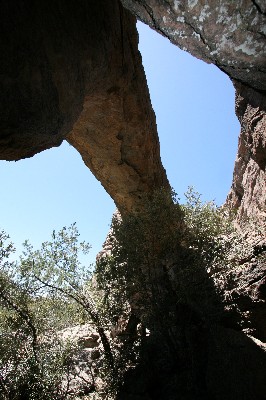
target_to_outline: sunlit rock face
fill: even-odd
[[[151,104],[145,75],[140,54],[138,50],[138,37],[135,18],[115,0],[113,7],[113,11],[119,20],[113,28],[116,33],[111,41],[113,47],[107,67],[99,65],[99,73],[86,87],[82,112],[77,119],[67,139],[80,153],[85,163],[100,181],[106,190],[112,196],[121,213],[138,209],[141,205],[146,193],[151,193],[155,188],[164,187],[170,188],[160,157],[160,150],[155,117]]]
[[[200,59],[217,66],[231,78],[236,88],[236,113],[241,124],[241,129],[238,152],[235,165],[232,188],[227,199],[227,205],[238,210],[238,219],[254,216],[262,221],[266,222],[266,178],[265,171],[266,149],[266,127],[265,123],[266,93],[266,6],[264,1],[254,0],[243,0],[238,2],[227,0],[218,1],[214,0],[188,0],[184,1],[172,0],[167,1],[151,0],[138,1],[134,0],[122,0],[123,4],[145,23],[169,39],[173,44],[190,53]]]

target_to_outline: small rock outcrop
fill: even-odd
[[[68,395],[65,398],[73,398],[74,395],[77,400],[92,393],[99,391],[103,383],[99,375],[99,368],[102,363],[103,351],[99,335],[91,325],[87,324],[84,325],[78,325],[67,328],[57,333],[58,337],[66,344],[69,343],[73,346],[75,346],[75,351],[70,360],[70,366],[68,374],[69,375],[63,376],[62,389],[67,388]]]

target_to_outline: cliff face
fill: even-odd
[[[255,92],[239,83],[235,83],[236,89],[236,113],[241,124],[241,130],[239,138],[237,157],[236,159],[231,190],[227,198],[227,204],[238,212],[237,218],[240,223],[248,218],[256,218],[260,221],[262,225],[266,226],[266,115],[265,111],[266,107],[266,96],[260,93]]]

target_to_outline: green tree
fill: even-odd
[[[65,227],[57,233],[53,232],[51,241],[43,243],[40,250],[33,250],[32,246],[26,241],[24,245],[25,249],[20,264],[19,274],[21,283],[23,282],[24,287],[30,288],[34,295],[49,296],[49,299],[58,302],[63,298],[69,303],[78,307],[79,313],[87,314],[87,320],[90,320],[95,326],[100,336],[104,350],[106,359],[111,368],[114,363],[110,344],[105,332],[104,323],[103,319],[99,313],[95,302],[91,295],[89,288],[89,284],[92,274],[91,268],[83,266],[79,260],[79,256],[80,250],[84,255],[89,251],[90,247],[88,243],[78,241],[79,233],[75,223],[68,228]]]
[[[25,241],[23,254],[19,262],[10,262],[10,257],[14,250],[13,244],[7,242],[8,236],[3,232],[1,233],[0,294],[0,338],[1,344],[0,357],[0,394],[4,400],[26,399],[39,400],[47,399],[56,400],[69,399],[75,396],[68,391],[68,384],[62,386],[62,379],[68,380],[73,372],[72,356],[77,350],[74,345],[64,343],[57,334],[58,330],[70,325],[74,325],[85,318],[93,322],[101,337],[109,366],[113,361],[111,349],[95,307],[86,286],[86,282],[91,276],[91,270],[82,266],[79,260],[80,251],[87,253],[89,248],[88,244],[79,242],[77,229],[74,223],[68,229],[64,228],[57,233],[53,232],[52,241],[43,243],[40,250],[34,250],[29,243]]]

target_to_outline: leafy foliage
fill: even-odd
[[[200,194],[195,191],[193,187],[189,187],[187,192],[185,193],[186,203],[181,206],[184,216],[184,229],[183,234],[186,247],[192,249],[199,263],[206,269],[211,266],[213,268],[217,263],[221,264],[227,257],[226,251],[229,247],[228,237],[233,234],[235,230],[232,224],[232,218],[224,208],[218,208],[214,201],[202,202]]]
[[[56,333],[59,329],[89,321],[94,325],[100,335],[105,355],[99,372],[106,385],[99,396],[110,399],[114,397],[127,371],[139,362],[139,356],[148,339],[147,331],[154,340],[160,342],[162,337],[173,337],[176,322],[176,310],[179,303],[189,303],[199,310],[205,306],[211,308],[210,291],[207,287],[211,275],[223,269],[229,269],[245,256],[244,241],[233,227],[230,215],[222,208],[217,208],[214,202],[203,203],[198,193],[190,187],[186,194],[187,204],[179,205],[175,194],[160,189],[143,201],[143,208],[134,214],[114,216],[109,237],[110,250],[97,261],[95,271],[82,265],[79,260],[79,253],[89,252],[89,244],[79,242],[79,235],[75,224],[58,232],[53,232],[51,241],[44,242],[39,250],[34,250],[27,240],[24,245],[24,252],[18,263],[9,260],[15,249],[4,232],[0,232],[0,357],[0,394],[4,400],[20,399],[21,393],[26,393],[24,399],[48,399],[55,400],[70,399],[72,395],[62,384],[62,377],[69,377],[71,370],[71,357],[76,351],[75,347],[64,344]],[[116,332],[111,339],[107,333],[115,327]],[[198,287],[206,288],[206,292]]]
[[[138,316],[142,323],[150,329],[160,331],[174,322],[169,321],[170,315],[175,315],[175,306],[178,301],[190,301],[188,296],[195,297],[195,285],[209,280],[209,271],[213,273],[229,264],[229,257],[234,246],[233,236],[237,238],[230,217],[224,209],[217,207],[214,202],[202,202],[200,194],[190,187],[185,195],[187,202],[182,205],[178,205],[177,196],[173,191],[171,195],[163,189],[156,191],[152,198],[147,198],[142,210],[135,214],[127,215],[122,218],[118,215],[114,217],[112,224],[112,233],[109,238],[112,250],[98,261],[96,268],[96,276],[99,287],[103,293],[103,306],[114,322],[118,315],[124,315],[125,320],[132,313]]]
[[[41,250],[35,251],[29,243],[25,242],[23,255],[18,263],[10,262],[9,258],[14,249],[11,243],[7,243],[8,237],[4,232],[1,233],[0,308],[0,335],[1,346],[0,369],[0,393],[3,399],[13,400],[22,398],[36,400],[48,399],[55,400],[69,399],[74,396],[68,391],[68,385],[62,386],[62,379],[69,380],[73,370],[69,361],[76,351],[74,344],[63,342],[56,332],[60,329],[80,322],[84,317],[81,311],[81,304],[77,300],[85,281],[90,274],[80,263],[78,258],[80,249],[86,252],[89,246],[78,242],[78,234],[75,224],[68,229],[64,228],[57,234],[53,232],[52,241],[43,243]]]

